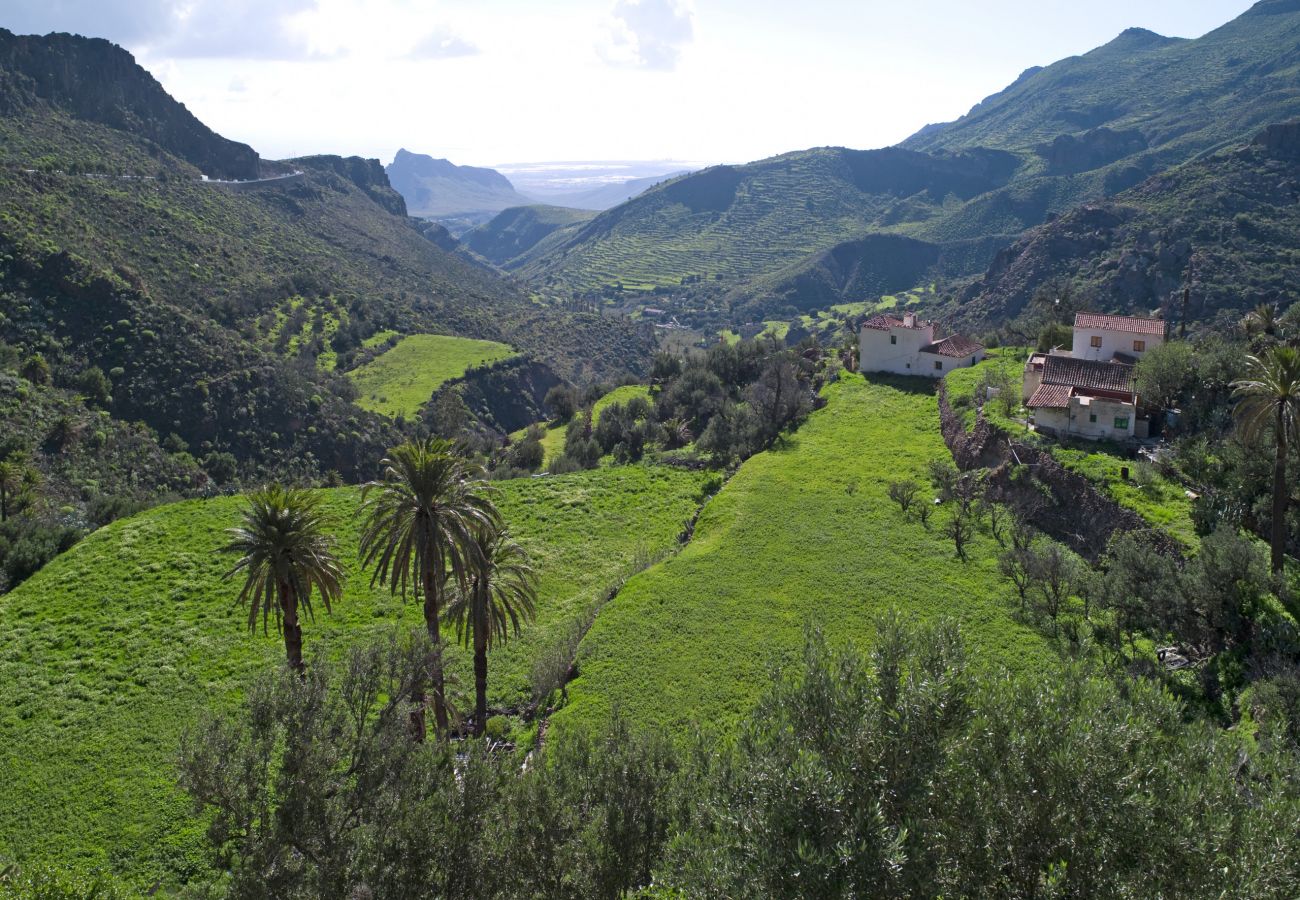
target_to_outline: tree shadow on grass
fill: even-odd
[[[905,376],[882,373],[861,373],[868,384],[887,386],[906,393],[932,396],[936,394],[940,379],[935,379],[919,376]]]

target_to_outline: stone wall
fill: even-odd
[[[1088,561],[1096,563],[1115,533],[1143,531],[1159,552],[1178,558],[1183,554],[1180,545],[1166,533],[1151,526],[1135,512],[1120,505],[1097,489],[1086,477],[1065,468],[1048,452],[1011,439],[985,419],[981,409],[975,429],[967,431],[959,414],[948,403],[945,386],[941,382],[939,394],[940,427],[957,467],[963,471],[979,468],[989,469],[988,484],[991,499],[1020,511],[1032,525],[1066,545]]]

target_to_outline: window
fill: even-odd
[[[1127,431],[1129,424],[1129,420],[1127,416],[1123,417],[1115,417],[1114,424],[1115,429]]]
[[[895,335],[891,335],[890,338],[891,345],[897,343],[897,336]]]
[[[1090,338],[1090,343],[1091,347],[1096,348],[1100,348],[1102,345],[1102,337],[1099,335],[1095,335]]]
[[[935,370],[942,370],[943,366],[942,361],[935,361],[934,366]]]
[[[1097,423],[1097,417],[1096,413],[1090,413],[1089,418],[1089,423]]]
[[[1145,340],[1133,340],[1133,350],[1136,352],[1145,352]]]

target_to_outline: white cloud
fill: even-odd
[[[420,60],[439,59],[476,55],[479,51],[478,47],[463,38],[444,25],[439,25],[415,44],[407,55],[408,59]]]
[[[333,54],[321,52],[309,42],[303,20],[317,9],[318,0],[199,0],[199,2],[175,3],[173,11],[175,26],[163,39],[149,42],[150,54],[178,58],[204,58],[294,60],[330,58]]]
[[[598,54],[605,62],[615,66],[656,70],[671,70],[675,68],[684,46],[690,43],[694,38],[693,10],[688,0],[616,0],[596,49]]]
[[[135,50],[146,50],[156,58],[208,58],[286,60],[320,59],[329,57],[308,41],[306,22],[317,10],[319,0],[8,0],[0,14],[0,25],[20,33],[64,31],[109,39]]]

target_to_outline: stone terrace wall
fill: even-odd
[[[1166,533],[1149,525],[1142,517],[1099,491],[1087,478],[1062,466],[1049,452],[1010,439],[985,419],[981,409],[975,429],[967,433],[961,418],[947,401],[945,386],[941,382],[939,393],[940,426],[943,436],[958,468],[965,472],[977,468],[990,468],[988,483],[992,499],[1021,510],[1031,524],[1065,544],[1090,562],[1097,562],[1115,533],[1144,532],[1159,552],[1181,559],[1182,547]],[[1026,466],[1034,478],[1015,477]],[[1037,485],[1045,486],[1052,497],[1045,496]]]

